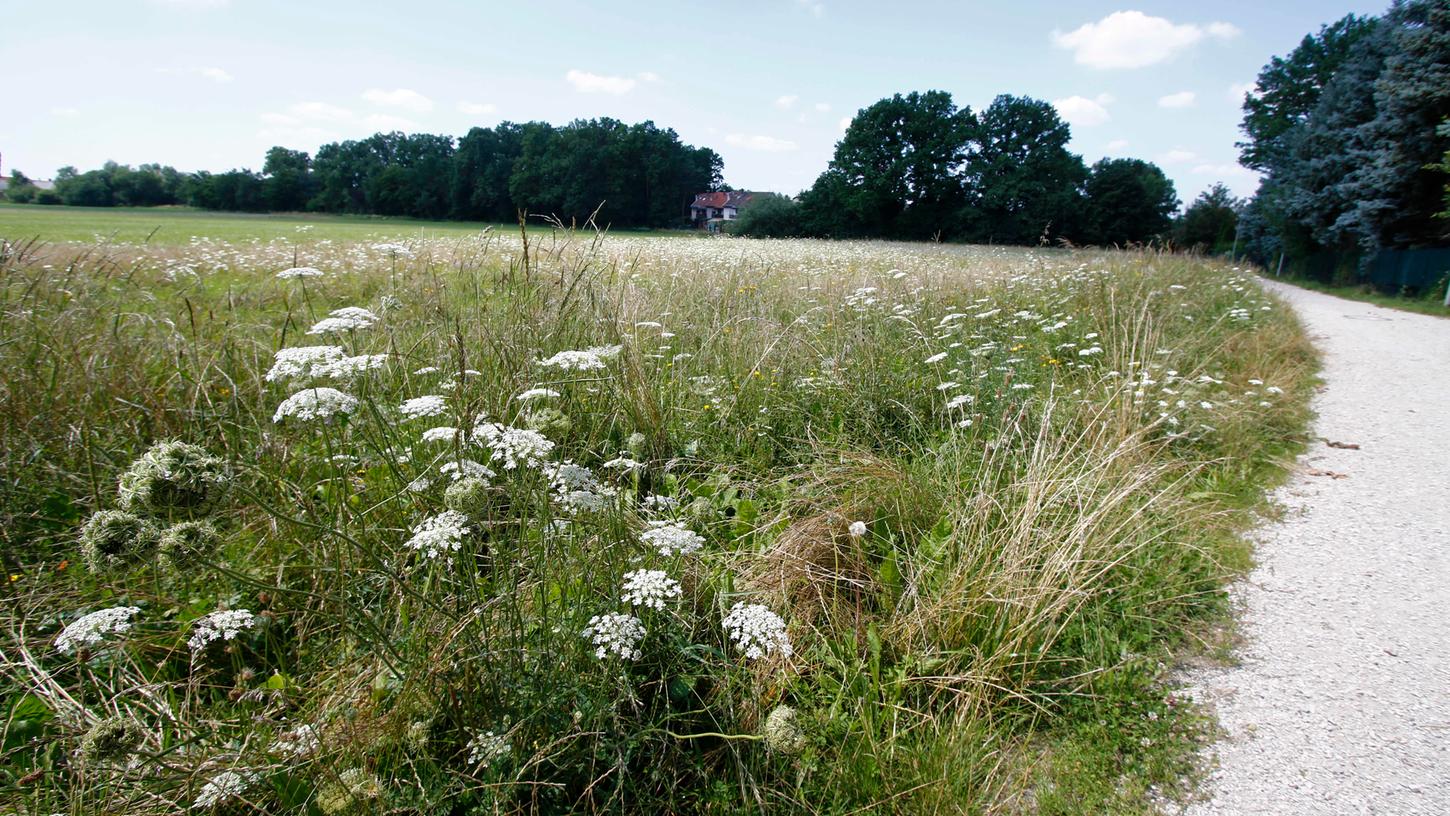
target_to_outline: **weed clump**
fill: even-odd
[[[121,572],[153,556],[159,539],[159,531],[155,524],[128,512],[116,510],[102,510],[93,514],[83,527],[80,534],[80,549],[82,558],[91,571],[99,574]]]
[[[204,512],[215,502],[226,481],[226,473],[224,461],[199,446],[175,440],[165,440],[153,445],[120,476],[118,498],[121,508],[130,512],[163,517],[178,515],[188,516]]]

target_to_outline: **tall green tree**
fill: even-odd
[[[1136,159],[1105,159],[1093,165],[1086,180],[1084,205],[1086,212],[1077,235],[1078,241],[1108,245],[1143,244],[1166,234],[1172,225],[1172,214],[1179,202],[1173,183],[1155,164]]]
[[[978,116],[977,144],[966,163],[968,202],[964,215],[968,236],[975,241],[1020,244],[1033,244],[1073,235],[1079,224],[1081,189],[1088,173],[1081,157],[1067,150],[1071,130],[1050,103],[1026,97],[1000,95]]]
[[[1291,129],[1306,122],[1318,103],[1323,90],[1349,56],[1358,42],[1373,31],[1378,21],[1364,16],[1348,15],[1334,23],[1322,27],[1317,34],[1306,35],[1298,46],[1286,57],[1274,57],[1259,73],[1254,94],[1247,95],[1243,103],[1244,117],[1240,126],[1247,139],[1239,144],[1242,165],[1256,169],[1267,169],[1272,162],[1274,154],[1282,149],[1281,140]]]
[[[1224,184],[1217,183],[1209,189],[1200,194],[1188,207],[1174,226],[1174,238],[1179,247],[1206,252],[1226,252],[1232,248],[1243,203],[1234,197]]]
[[[962,170],[977,123],[969,108],[958,109],[947,92],[930,91],[884,98],[857,113],[835,150],[824,191],[831,190],[844,221],[858,225],[873,234],[907,238],[921,238],[952,231],[965,197]]]
[[[267,151],[262,169],[263,181],[263,197],[268,209],[272,211],[302,211],[314,193],[311,171],[311,158],[307,152],[275,146]]]

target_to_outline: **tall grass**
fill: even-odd
[[[7,708],[0,796],[21,813],[173,813],[196,806],[294,813],[734,812],[977,812],[1151,807],[1147,786],[1172,781],[1196,724],[1191,712],[1164,703],[1158,663],[1223,607],[1222,584],[1246,563],[1235,532],[1301,427],[1313,359],[1297,325],[1237,270],[1169,256],[841,243],[620,239],[561,231],[552,235],[411,241],[404,247],[314,243],[91,249],[7,243],[0,253],[0,532],[8,577],[0,672]],[[220,542],[186,566],[149,555],[128,569],[87,570],[76,537],[88,515],[118,506],[117,477],[155,441],[193,442],[228,462],[222,500],[205,514]],[[382,367],[343,381],[268,382],[276,350],[320,343],[388,357]],[[792,649],[750,658],[721,625],[739,604],[759,604],[783,620]],[[357,409],[330,422],[272,421],[279,402],[306,385],[332,385],[357,398]],[[536,431],[555,446],[542,460],[507,469],[472,430],[480,421]],[[86,611],[136,606],[134,626],[78,653],[56,649],[56,636]],[[468,529],[441,558],[407,547],[420,523],[451,506],[464,508]],[[646,631],[633,655],[596,657],[597,615],[632,614]],[[620,599],[626,573],[660,569],[680,586],[657,610]],[[187,644],[199,621],[220,608],[254,612],[256,626],[197,650]],[[322,338],[304,332],[345,305],[373,309],[378,325]],[[700,551],[660,553],[642,534],[653,522],[702,535]],[[473,459],[495,472],[463,501],[445,467]],[[541,365],[557,352],[619,345],[586,370]],[[588,469],[582,496],[569,497],[552,470],[566,459]],[[399,410],[404,399],[439,395],[444,414],[415,420]],[[280,281],[275,273],[301,261],[325,276]],[[461,436],[422,440],[431,426],[459,428]],[[520,400],[539,387],[558,396]]]

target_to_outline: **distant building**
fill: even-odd
[[[748,191],[719,192],[697,193],[690,207],[691,221],[697,228],[718,229],[719,222],[737,219],[740,211],[749,205],[755,194]]]

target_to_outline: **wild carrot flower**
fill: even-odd
[[[786,755],[796,754],[805,747],[807,740],[806,735],[798,723],[797,711],[790,706],[780,705],[772,710],[765,720],[763,732],[767,746],[773,750]]]
[[[593,347],[583,350],[574,350],[562,351],[545,360],[539,362],[540,367],[582,371],[598,370],[606,367],[605,360],[618,354],[623,347],[619,345]]]
[[[367,329],[374,325],[378,319],[377,315],[368,309],[357,307],[345,307],[331,311],[329,316],[316,323],[307,331],[307,335],[315,335]]]
[[[484,421],[475,424],[473,438],[475,444],[483,444],[492,450],[492,461],[499,462],[504,470],[513,470],[520,466],[537,467],[542,466],[555,444],[536,431],[515,428],[497,423]]]
[[[80,536],[80,547],[82,558],[91,570],[98,573],[125,568],[151,555],[157,542],[158,531],[155,525],[128,512],[111,510],[102,510],[93,514],[83,527]]]
[[[497,734],[491,730],[478,732],[468,743],[466,747],[470,750],[468,765],[480,765],[486,769],[491,763],[508,755],[511,751],[511,746],[506,736]]]
[[[464,538],[468,533],[469,519],[462,513],[455,510],[446,510],[425,520],[413,528],[412,536],[405,544],[406,548],[419,552],[429,559],[447,558],[460,549]]]
[[[212,809],[236,799],[242,798],[254,782],[256,778],[254,774],[244,772],[222,771],[204,784],[192,806],[193,810],[203,810]]]
[[[203,447],[174,440],[156,442],[122,474],[119,480],[118,499],[122,508],[129,511],[165,515],[171,512],[194,512],[206,509],[227,479],[224,460],[210,454]]]
[[[555,398],[561,397],[560,392],[549,388],[537,387],[522,392],[515,397],[516,401],[527,403],[537,400]]]
[[[776,654],[788,657],[794,652],[788,637],[783,619],[761,604],[736,603],[721,623],[728,636],[747,657],[754,659]]]
[[[323,366],[318,367],[317,374],[336,380],[348,381],[356,378],[368,372],[381,369],[389,358],[387,354],[367,355],[347,356]]]
[[[642,654],[639,645],[647,632],[638,618],[626,614],[608,613],[592,617],[583,632],[583,636],[590,639],[595,648],[596,658],[604,659],[612,655],[628,660],[637,660]]]
[[[662,570],[637,570],[624,574],[621,601],[634,606],[641,606],[662,610],[666,601],[671,598],[679,597],[681,593],[681,585]]]
[[[457,428],[449,426],[438,426],[424,431],[421,437],[423,442],[453,442],[457,440],[460,432]]]
[[[212,525],[203,521],[185,521],[173,525],[164,530],[159,537],[158,551],[162,558],[174,569],[180,570],[191,566],[201,559],[212,556],[220,545],[220,535]]]
[[[108,635],[121,635],[131,630],[133,623],[132,619],[140,612],[140,607],[111,607],[86,614],[65,627],[55,641],[56,648],[63,653],[71,653],[81,648],[91,648],[103,642]]]
[[[331,365],[346,357],[343,347],[332,345],[319,345],[279,349],[274,355],[274,363],[264,377],[266,381],[271,382],[320,376],[330,369]]]
[[[279,405],[273,417],[274,423],[280,423],[286,418],[294,418],[301,421],[321,420],[330,421],[334,416],[351,414],[358,407],[358,399],[331,387],[305,388],[290,396]]]
[[[698,551],[706,541],[703,537],[678,524],[662,521],[651,521],[648,528],[640,534],[641,542],[659,551],[661,555],[666,556],[677,554],[687,555]]]
[[[323,275],[322,271],[313,267],[305,266],[300,267],[294,267],[280,271],[276,275],[277,278],[285,280],[318,277]]]
[[[145,735],[140,725],[133,719],[122,716],[114,716],[99,720],[90,727],[80,741],[77,752],[78,761],[83,767],[94,768],[110,765],[125,765],[136,758],[133,753],[143,740]]]
[[[447,412],[445,397],[437,395],[427,395],[406,400],[398,409],[408,419],[441,415]]]
[[[255,616],[247,609],[215,611],[197,620],[188,643],[193,652],[200,651],[213,641],[230,641],[243,632],[254,628],[256,624]]]
[[[293,758],[304,758],[317,752],[321,747],[321,741],[316,728],[310,724],[303,724],[278,736],[272,746],[272,751]]]
[[[486,514],[493,502],[494,495],[485,479],[473,476],[468,476],[452,482],[445,491],[444,504],[449,510],[457,512],[469,518],[477,519]]]

